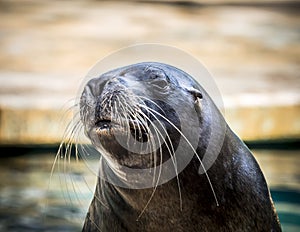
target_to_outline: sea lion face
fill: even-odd
[[[193,81],[186,76],[179,72],[174,72],[174,68],[170,66],[158,63],[141,63],[111,71],[89,81],[86,85],[82,93],[80,101],[80,113],[86,134],[96,148],[103,154],[106,159],[131,168],[147,168],[155,166],[169,159],[174,153],[179,143],[179,139],[181,131],[181,120],[190,121],[189,115],[195,113],[195,109],[194,105],[196,100],[201,97],[201,93],[194,88]],[[194,122],[192,121],[187,123],[193,128],[193,124],[197,125],[200,121]]]

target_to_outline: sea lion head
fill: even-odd
[[[186,141],[195,138],[199,138],[199,124],[201,124],[201,105],[202,93],[197,83],[189,75],[178,69],[169,65],[158,63],[139,63],[110,71],[96,78],[90,80],[85,86],[80,99],[80,112],[81,120],[84,126],[85,133],[97,150],[111,163],[122,165],[131,168],[148,168],[153,167],[164,162],[176,153],[175,152],[180,143],[180,137],[184,136]],[[184,127],[188,133],[182,133],[182,127]],[[197,147],[198,139],[193,144]]]

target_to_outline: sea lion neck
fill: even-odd
[[[119,178],[115,176],[105,176],[105,180],[99,177],[94,197],[102,200],[97,203],[102,205],[102,202],[109,205],[110,208],[115,208],[119,211],[120,203],[121,201],[122,208],[127,208],[134,215],[138,218],[142,212],[147,215],[153,209],[157,209],[162,207],[162,202],[164,202],[165,209],[164,210],[166,214],[169,209],[171,216],[173,210],[180,212],[182,210],[186,210],[190,205],[197,204],[197,198],[185,198],[191,194],[197,194],[200,188],[203,194],[204,193],[207,204],[215,207],[216,203],[206,178],[205,175],[198,175],[199,161],[195,156],[187,167],[187,169],[182,172],[176,177],[169,181],[161,185],[155,187],[139,189],[126,188],[118,186],[106,181],[107,179],[114,178]],[[107,175],[115,175],[114,171],[109,172],[106,168],[105,173]],[[199,180],[195,183],[190,181],[191,178]],[[114,182],[118,182],[115,179]]]

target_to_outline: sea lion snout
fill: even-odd
[[[104,118],[107,119],[107,117],[112,117],[111,112],[114,107],[119,107],[115,105],[118,100],[118,98],[123,97],[127,95],[125,85],[121,84],[119,80],[115,78],[113,78],[105,83],[103,89],[99,94],[99,96],[95,96],[96,100],[96,110],[95,115],[96,121],[98,121]]]

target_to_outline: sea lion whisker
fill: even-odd
[[[134,135],[135,139],[137,139],[137,130],[139,136],[142,136],[143,133],[142,130],[146,131],[144,132],[149,132],[149,129],[146,122],[145,121],[138,113],[135,109],[133,109],[131,105],[126,102],[123,96],[121,96],[126,108],[125,111],[127,112],[127,116],[124,118],[130,120],[132,127],[133,125]],[[141,146],[140,149],[142,149],[142,143],[139,145]],[[132,123],[134,122],[132,120],[136,120],[136,123]],[[138,139],[142,141],[142,137]],[[133,118],[132,119],[131,121],[129,118]],[[148,147],[148,142],[146,146]]]
[[[144,108],[149,113],[153,116],[163,129],[165,133],[166,137],[167,135],[168,140],[170,143],[172,149],[172,153],[169,149],[170,156],[175,158],[174,163],[175,161],[174,165],[176,165],[176,167],[178,166],[177,165],[175,153],[173,145],[169,136],[167,132],[167,131],[164,126],[161,122],[156,116],[155,114],[150,111],[149,112],[148,106],[144,103],[145,104],[141,104],[140,107]],[[154,102],[150,99],[143,97],[143,98],[152,102],[156,104],[155,102]],[[151,120],[147,117],[150,122]],[[163,111],[160,107],[159,108]],[[156,112],[157,114],[159,113],[157,112]],[[168,147],[167,143],[166,144]],[[177,168],[175,169],[177,170]]]
[[[79,123],[78,123],[74,126],[74,130],[71,131],[71,134],[69,138],[68,142],[71,146],[74,142],[75,144],[75,158],[77,162],[78,160],[78,151],[77,147],[79,134],[78,132],[82,130],[83,126],[84,125],[80,124],[80,120]],[[71,148],[69,154],[68,158],[69,162],[70,164],[71,152]],[[77,137],[76,135],[77,133]]]
[[[151,136],[152,134],[151,130],[147,123],[147,121],[148,121],[155,131],[157,136],[156,137],[157,138],[159,138],[157,132],[158,131],[159,131],[157,127],[151,120],[144,112],[140,111],[139,113],[138,111],[138,115],[137,118],[141,118],[142,120],[142,126],[144,127],[143,129],[147,131],[150,134],[149,139],[152,139],[150,140],[154,141],[154,145],[153,149],[154,148],[156,147],[154,138],[156,138],[153,136]],[[165,130],[166,135],[168,136],[168,135]],[[162,126],[161,124],[162,128],[165,128]],[[162,134],[161,137],[163,138]],[[155,163],[157,162],[155,161],[154,161]],[[157,121],[160,123],[158,120]]]
[[[58,159],[63,157],[62,154],[63,154],[62,151],[63,147],[67,145],[65,144],[70,142],[69,141],[72,139],[72,135],[76,129],[77,125],[73,126],[73,122],[71,120],[67,125],[63,135],[62,138],[62,142],[60,144],[54,160],[53,164],[51,168],[50,177],[50,183],[52,178],[55,166]],[[67,138],[68,138],[68,140],[64,139]]]
[[[57,166],[58,172],[59,174],[60,172],[60,158],[63,157],[63,147],[67,146],[66,145],[65,139],[67,136],[69,129],[70,131],[71,126],[71,122],[69,122],[63,135],[62,141],[59,146],[58,150],[54,158],[54,160],[51,168],[50,175],[47,188],[47,192],[49,192],[52,181],[53,176],[55,167]],[[62,185],[62,183],[60,175],[58,175],[59,180],[61,187]],[[49,205],[49,201],[47,197],[46,205]],[[66,193],[62,192],[63,196],[65,196],[65,194]]]
[[[143,96],[135,96],[139,99],[140,99],[143,104],[139,105],[140,107],[141,105],[146,107],[143,107],[145,110],[153,116],[154,116],[154,117],[160,124],[163,129],[164,127],[161,123],[159,119],[152,113],[147,109],[149,108],[142,99],[146,99],[145,100],[150,102],[160,109],[163,113],[165,111],[155,102],[149,98],[147,98]],[[173,150],[172,154],[175,154],[174,149]],[[166,135],[168,135],[167,131],[165,130]],[[172,144],[170,139],[169,138],[170,144]],[[158,112],[157,113],[158,115]]]
[[[169,151],[170,155],[175,157],[176,160],[174,148],[171,142],[171,140],[167,132],[167,131],[164,126],[161,122],[156,116],[153,112],[149,111],[149,107],[145,104],[142,104],[140,105],[139,106],[145,109],[150,114],[151,114],[160,125],[163,129],[166,136],[167,136],[168,140],[170,143],[172,150],[172,152]],[[148,117],[141,111],[144,115],[144,117],[146,117],[151,123],[152,121],[148,118],[150,117]],[[156,114],[160,114],[156,111],[155,110]],[[150,99],[145,98],[146,100],[150,100],[151,101]]]
[[[77,98],[72,98],[70,99],[62,106],[63,114],[62,118],[64,119],[69,112],[75,110],[73,109],[77,109],[79,107],[79,103],[77,103]]]
[[[205,174],[211,189],[215,199],[217,207],[219,204],[213,187],[210,179],[202,161],[201,160],[198,154],[190,142],[185,135],[181,132],[179,128],[175,125],[167,118],[161,114],[154,110],[150,108],[147,108],[151,111],[157,114],[164,119],[171,125],[172,125],[174,129],[178,131],[188,144],[191,148],[199,161],[201,166],[205,172],[204,172]]]
[[[114,104],[113,110],[114,114],[113,120],[114,118],[116,122],[124,128],[125,128],[125,129],[127,133],[127,147],[129,147],[129,140],[130,132],[129,128],[130,128],[128,120],[124,120],[125,116],[126,118],[125,112],[120,112],[117,108],[117,104]]]
[[[162,161],[163,159],[162,154],[162,150],[163,149],[159,148],[160,156],[160,166],[158,175],[156,183],[154,183],[154,187],[152,192],[146,204],[141,212],[137,218],[136,221],[138,221],[144,213],[154,196],[155,193],[160,179],[162,168]],[[164,138],[156,126],[150,119],[150,118],[141,111],[138,113],[140,114],[145,118],[146,118],[153,127],[157,136],[156,138],[159,140],[159,144],[161,144],[160,139],[158,135],[159,132],[162,138]],[[154,168],[153,182],[155,181],[156,167],[156,162],[155,160],[154,163]],[[152,148],[156,147],[154,139],[150,139],[151,143]],[[155,157],[154,159],[156,160],[156,151],[153,150],[153,156]],[[149,132],[152,133],[150,130],[149,128]],[[153,137],[152,135],[151,137]]]
[[[80,205],[83,206],[83,204],[81,202],[80,198],[77,193],[77,189],[75,185],[75,183],[72,177],[72,175],[68,175],[70,180],[73,191],[76,198]],[[75,145],[75,152],[79,151],[77,149],[77,142]],[[69,172],[71,172],[71,166],[69,166]],[[65,176],[67,176],[66,173]],[[71,198],[70,198],[71,200],[73,199]],[[66,184],[67,186],[67,181]],[[80,192],[80,189],[79,190]],[[69,193],[69,190],[68,191]]]
[[[118,111],[116,111],[116,109],[112,106],[110,107],[111,109],[110,113],[111,111],[111,121],[114,121],[112,120],[116,121],[116,123],[120,124],[118,125],[123,125],[120,117],[118,113]]]
[[[138,129],[138,134],[141,134],[141,130],[140,123],[132,123],[133,128],[134,132],[134,138],[137,139],[137,131]],[[125,102],[127,111],[130,117],[131,116],[133,118],[137,118],[137,116],[130,110],[130,106],[129,104]],[[142,147],[139,148],[142,149]],[[129,129],[130,131],[130,128]]]
[[[146,128],[149,134],[148,136],[149,138],[150,143],[149,146],[151,146],[151,150],[149,150],[154,152],[151,152],[152,162],[153,160],[154,167],[153,184],[155,181],[156,169],[157,163],[157,159],[156,150],[153,150],[157,147],[156,144],[155,137],[153,136],[149,126],[147,125],[143,125],[148,128]],[[141,110],[140,115],[138,115],[138,119],[140,117],[144,119],[144,118],[149,121],[150,125],[152,126],[155,131],[156,135],[156,137],[159,141],[158,145],[160,142],[158,132],[159,131],[155,124],[154,124]],[[160,153],[161,157],[160,156],[161,163],[163,158],[162,156],[162,153]],[[148,146],[148,143],[147,144]],[[159,178],[158,179],[159,181]]]
[[[124,119],[125,127],[126,132],[127,130],[127,146],[129,146],[130,134],[130,128],[129,121],[127,119],[127,115],[128,115],[127,111],[124,107],[123,103],[120,100],[119,96],[117,94],[116,99],[116,103],[119,103],[115,105],[119,105],[121,109],[121,113]]]
[[[171,153],[171,151],[168,144],[166,143],[165,143],[168,150],[170,154],[170,157],[174,166],[174,168],[176,175],[177,180],[178,188],[180,203],[180,207],[182,210],[182,199],[181,190],[178,173],[177,166],[176,158],[174,148],[170,138],[166,130],[162,124],[154,114],[150,112],[152,115],[157,121],[163,129],[170,143],[170,144],[172,151]],[[151,196],[144,209],[139,216],[138,219],[141,217],[151,200],[154,195],[156,189],[158,185],[161,173],[161,171],[162,165],[161,167],[162,161],[162,150],[163,149],[159,148],[161,156],[160,163],[160,170],[158,178]],[[142,114],[144,114],[144,117],[148,119],[157,133],[164,139],[164,137],[161,133],[161,132],[156,126],[148,117],[147,115],[146,115],[141,111]],[[156,167],[155,165],[154,175],[154,179],[155,179]],[[161,144],[159,136],[157,136],[157,139],[159,139],[159,144]]]
[[[107,104],[108,100],[107,102],[108,99],[106,98],[108,98],[107,93],[102,96],[102,100],[100,104],[102,105]]]
[[[129,103],[128,105],[128,103],[124,97],[123,95],[119,95],[121,96],[116,96],[117,100],[118,98],[120,102],[123,106],[124,111],[128,113],[129,112],[132,114],[136,113],[135,112],[135,111]]]
[[[180,203],[180,207],[182,210],[182,198],[181,189],[180,185],[178,172],[177,167],[177,163],[174,149],[173,145],[171,141],[171,139],[166,130],[162,124],[158,119],[155,114],[151,112],[147,109],[149,112],[160,124],[163,129],[170,144],[172,151],[170,149],[168,143],[165,143],[167,148],[170,155],[171,160],[174,166],[174,168],[176,176],[178,188]],[[158,130],[160,134],[163,137],[161,134],[162,133]],[[143,107],[142,105],[141,107]],[[146,105],[145,107],[147,107]],[[157,111],[156,113],[158,113]]]
[[[171,139],[167,132],[167,131],[164,127],[164,126],[153,113],[150,112],[150,113],[156,120],[159,123],[165,134],[167,141],[169,141],[170,144],[166,143],[165,144],[167,148],[170,155],[170,158],[172,159],[175,169],[177,175],[177,165],[175,153],[173,145],[171,141]],[[151,124],[156,131],[158,131],[160,137],[164,139],[164,136],[154,123],[151,120],[150,122]],[[147,117],[146,115],[145,117]],[[161,144],[160,142],[159,144]],[[171,146],[171,150],[170,148]]]
[[[104,113],[107,108],[112,106],[112,102],[111,99],[113,97],[107,94],[106,95],[103,99],[100,105],[102,106],[102,110]]]
[[[109,104],[109,106],[112,106],[113,101],[112,100],[113,95],[112,94],[108,96],[107,101]]]
[[[136,110],[132,108],[132,105],[127,102],[123,95],[120,95],[120,99],[121,97],[120,102],[123,104],[121,105],[125,105],[125,107],[124,111],[126,111],[127,113],[131,113],[130,114],[134,119],[136,116]],[[119,96],[116,97],[119,98]]]
[[[125,127],[125,130],[127,134],[127,147],[129,147],[130,133],[130,127],[129,123],[127,119],[127,113],[122,102],[119,102],[119,107],[121,110],[119,112],[120,118],[119,116],[121,124],[124,129]]]
[[[154,138],[154,136],[152,136],[152,133],[145,119],[145,115],[139,114],[139,113],[136,108],[135,110],[132,106],[132,105],[127,103],[123,95],[120,96],[120,97],[125,105],[126,110],[133,120],[137,120],[137,123],[133,123],[133,127],[135,135],[135,139],[137,137],[136,134],[136,127],[138,127],[139,133],[141,136],[141,126],[142,126],[144,131],[147,131],[148,135],[147,135],[149,142],[146,143],[146,149],[147,151],[150,147],[150,151],[153,151],[156,146]],[[151,159],[154,164],[155,164],[154,167],[153,184],[155,184],[156,163],[156,161],[157,155],[156,157],[155,152],[151,152]],[[142,148],[142,143],[140,143],[140,151]],[[151,122],[151,121],[148,117],[148,121]],[[141,111],[140,111],[141,113],[143,112]],[[154,123],[153,126],[155,126]]]
[[[75,138],[75,134],[76,136],[77,131],[79,131],[81,126],[80,123],[77,123],[71,131],[69,139],[67,143],[67,146],[66,151],[64,157],[63,167],[63,171],[65,179],[65,186],[67,190],[68,193],[69,193],[68,182],[67,180],[68,176],[69,171],[70,173],[71,167],[70,168],[71,161],[71,157],[73,145],[73,141]],[[72,201],[70,194],[69,195],[70,202],[71,201]],[[75,146],[75,157],[77,152]],[[73,184],[71,176],[70,177],[71,183]],[[69,165],[69,169],[67,169],[67,165]],[[74,186],[73,187],[74,189]]]
[[[137,120],[137,124],[139,128],[139,135],[141,138],[139,139],[144,141],[143,136],[144,133],[147,137],[147,141],[150,141],[146,143],[146,150],[148,150],[153,151],[156,147],[155,137],[152,132],[147,122],[151,123],[151,121],[141,110],[140,112],[136,111],[135,111],[133,116]],[[156,156],[153,152],[150,152],[151,156],[151,160],[155,165],[157,161]],[[154,124],[151,126],[155,126]],[[142,144],[141,145],[142,147]]]
[[[146,204],[141,212],[137,218],[136,221],[138,221],[144,213],[150,203],[153,198],[158,186],[159,181],[161,176],[162,168],[162,150],[163,149],[159,148],[160,152],[160,162],[159,171],[156,183],[155,184],[152,192]],[[154,166],[154,171],[153,180],[155,180],[156,166],[155,164]],[[159,141],[159,136],[158,139]],[[155,153],[156,155],[156,150]]]
[[[140,99],[141,99],[141,101],[145,104],[143,105],[148,106],[144,103],[144,100],[145,100],[148,101],[153,104],[157,107],[163,112],[165,111],[160,107],[162,106],[160,106],[154,101],[149,98],[143,96],[137,95],[139,96],[135,96],[138,97]],[[143,101],[142,99],[144,99]]]
[[[82,130],[83,126],[79,121],[75,126],[73,130],[71,131],[71,135],[67,143],[67,146],[72,146],[73,142],[71,141],[74,140],[75,142],[75,155],[76,161],[78,161],[80,153],[78,149],[78,146],[82,147],[81,148],[81,152],[84,153],[80,155],[83,157],[85,157],[88,152],[85,147],[89,145],[81,144],[79,143],[79,139],[80,135],[78,132]],[[105,207],[108,208],[108,206],[97,196],[94,197]],[[83,178],[83,180],[86,185],[91,192],[93,191],[89,186],[85,178]],[[73,184],[73,179],[71,178],[72,183],[74,191],[75,191],[76,194],[75,186]],[[71,155],[71,149],[69,149],[69,158]],[[77,200],[80,202],[80,200],[78,196],[76,195]],[[73,138],[73,139],[71,138],[72,136]]]
[[[58,159],[58,172],[60,173],[60,171],[62,174],[64,176],[61,178],[59,174],[59,176],[60,185],[64,187],[67,194],[66,196],[64,191],[63,190],[63,195],[65,200],[67,200],[68,199],[71,203],[71,199],[72,199],[69,191],[67,177],[66,160],[68,155],[72,148],[72,144],[70,141],[70,143],[68,142],[65,147],[66,147],[66,151],[64,152],[64,156],[62,157],[63,161],[63,167],[62,172],[61,172],[60,170],[60,159]],[[64,184],[63,186],[62,179],[63,178],[64,182]]]
[[[86,148],[86,147],[90,146],[86,144],[82,144],[76,143],[76,146],[80,146],[80,150],[81,152],[78,151],[78,147],[77,150],[79,155],[80,154],[81,157],[87,157],[89,153]],[[89,187],[89,184],[88,184],[86,179],[84,178],[82,178],[82,179],[90,192],[95,191]],[[107,205],[97,196],[94,197],[105,207],[108,208],[108,205]],[[78,136],[79,138],[79,135]]]
[[[78,121],[78,123],[74,125],[76,126],[71,127],[71,124],[72,122],[69,123],[68,128],[71,128],[66,130],[66,135],[65,133],[64,137],[69,139],[65,140],[65,138],[61,144],[58,154],[59,154],[62,156],[59,158],[65,158],[69,156],[69,160],[70,159],[72,144],[77,141],[74,140],[74,139],[77,132],[81,129],[83,125],[80,124],[80,121]],[[65,145],[64,147],[66,148],[63,156],[62,155],[64,153],[61,153],[62,149],[61,151],[63,145]],[[75,158],[78,159],[78,157]]]

